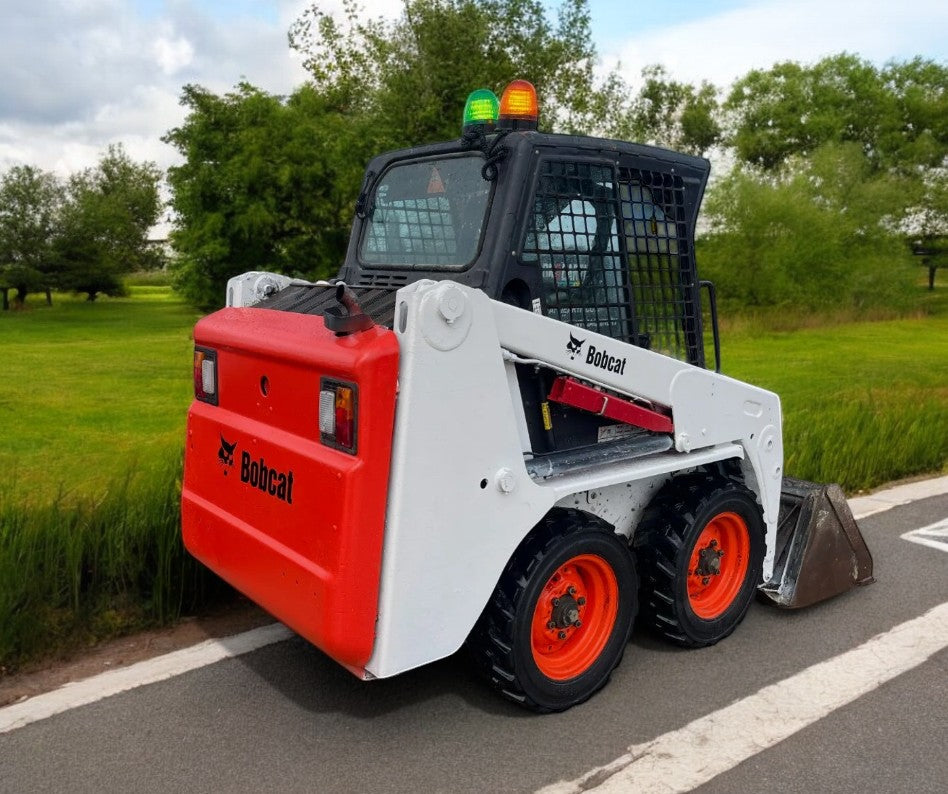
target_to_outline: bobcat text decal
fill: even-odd
[[[293,494],[294,474],[292,470],[284,471],[268,466],[262,456],[255,462],[248,451],[240,451],[240,481],[288,504],[292,504]],[[218,460],[226,477],[234,464],[238,442],[229,442],[220,434],[221,445],[218,451]]]
[[[240,480],[288,504],[292,504],[293,481],[294,477],[292,470],[285,472],[268,467],[263,456],[256,461],[252,461],[250,453],[242,450],[241,459]]]
[[[623,374],[628,360],[624,357],[620,358],[615,356],[610,355],[607,351],[598,349],[594,346],[590,344],[587,353],[586,362],[604,370],[618,374]]]

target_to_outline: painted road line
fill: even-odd
[[[544,794],[578,794],[591,791],[600,794],[667,794],[692,790],[873,690],[893,678],[921,664],[948,645],[948,603],[943,603],[918,618],[905,622],[851,650],[806,669],[733,704],[646,743],[629,747],[627,753],[609,764],[591,771],[576,781],[561,782],[540,790]]]
[[[948,476],[940,477],[893,487],[869,495],[858,497],[848,500],[851,510],[857,520],[903,505],[926,498],[948,494]]]
[[[158,682],[225,659],[235,657],[292,637],[293,633],[281,624],[271,624],[231,637],[204,641],[196,645],[65,685],[55,690],[0,709],[0,733],[5,733],[65,711],[84,705],[148,684]]]
[[[948,518],[934,524],[902,534],[900,538],[943,551],[948,553]]]

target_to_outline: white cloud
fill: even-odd
[[[192,63],[194,56],[194,48],[186,38],[182,37],[172,40],[162,37],[154,41],[153,50],[157,62],[165,75],[173,75]]]
[[[287,45],[286,30],[304,3],[279,0],[277,21],[237,15],[222,21],[209,16],[190,0],[172,0],[164,5],[158,16],[140,16],[132,3],[115,0],[16,0],[14,9],[4,12],[4,23],[0,28],[0,172],[16,164],[29,163],[62,173],[93,165],[109,143],[122,142],[134,157],[148,157],[164,168],[177,160],[176,152],[159,138],[185,118],[177,100],[185,83],[197,83],[217,92],[225,92],[244,79],[270,92],[288,93],[307,78],[298,58],[293,57]]]
[[[644,66],[656,63],[664,64],[673,76],[692,82],[707,80],[724,88],[752,68],[767,68],[777,62],[791,60],[808,63],[826,56],[846,51],[880,64],[891,59],[905,59],[918,55],[943,59],[945,55],[945,34],[948,29],[948,4],[941,0],[908,0],[898,3],[887,0],[867,0],[857,3],[846,0],[768,0],[697,21],[679,23],[638,36],[631,35],[617,51],[605,54],[605,66],[610,67],[620,60],[625,78],[635,85]]]
[[[0,29],[0,172],[15,164],[30,163],[62,173],[93,165],[109,143],[123,142],[134,157],[152,159],[164,168],[178,160],[176,152],[159,138],[185,118],[177,100],[185,83],[198,83],[215,92],[226,92],[243,79],[272,93],[288,93],[307,78],[299,56],[288,48],[287,29],[314,0],[276,0],[227,6],[195,0],[173,0],[149,4],[150,14],[140,13],[130,0],[7,0]],[[876,61],[917,54],[945,57],[944,31],[948,30],[948,3],[923,0],[844,2],[840,0],[766,0],[693,23],[683,22],[628,38],[624,46],[607,55],[607,63],[620,58],[627,76],[634,84],[643,65],[662,62],[678,77],[694,81],[708,79],[723,86],[752,67],[766,67],[783,58],[810,61],[845,49]],[[361,0],[368,16],[396,17],[402,10],[402,0]],[[325,11],[341,11],[341,0],[315,0]],[[635,26],[634,14],[627,14],[614,25]]]

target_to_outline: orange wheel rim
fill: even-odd
[[[618,612],[619,596],[617,579],[611,566],[600,556],[585,553],[572,558],[559,567],[547,581],[537,601],[531,625],[531,642],[533,658],[541,673],[552,680],[568,680],[580,675],[589,669],[600,656],[612,633]]]
[[[750,538],[746,523],[740,515],[729,511],[717,515],[707,523],[693,548],[688,570],[687,589],[689,602],[694,614],[703,619],[714,619],[723,614],[731,605],[740,592],[748,571],[750,552]]]

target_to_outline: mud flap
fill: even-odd
[[[872,557],[857,525],[843,493],[838,485],[823,485],[784,477],[777,533],[773,577],[759,587],[759,591],[779,606],[787,608],[804,607],[843,593],[856,586],[872,583]]]

